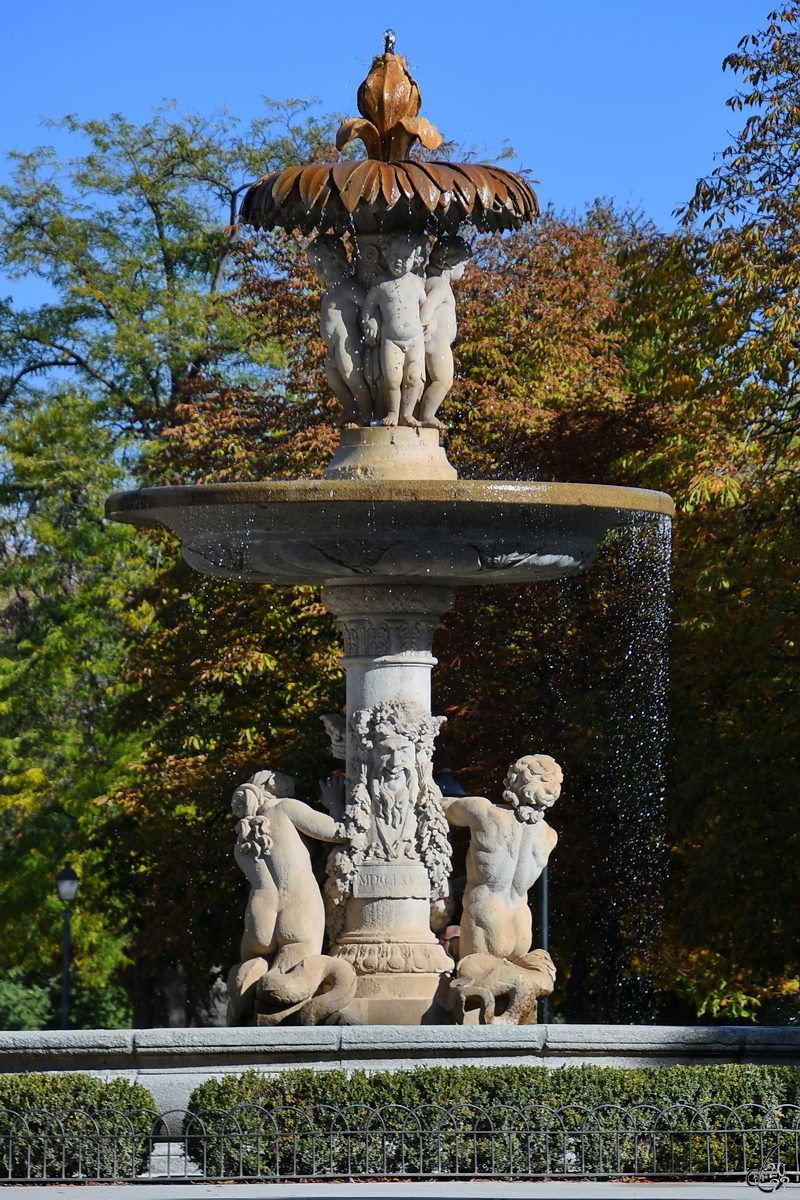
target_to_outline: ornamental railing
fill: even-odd
[[[359,1179],[609,1179],[629,1177],[660,1179],[746,1179],[769,1191],[790,1179],[800,1182],[800,1106],[777,1107],[676,1104],[663,1109],[653,1106],[490,1106],[328,1106],[267,1108],[245,1104],[231,1110],[175,1111],[159,1115],[151,1111],[48,1112],[0,1110],[0,1183],[45,1183],[154,1180],[263,1181]]]

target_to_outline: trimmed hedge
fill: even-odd
[[[108,1083],[84,1074],[54,1074],[0,1075],[0,1180],[66,1178],[110,1179],[146,1170],[149,1153],[149,1135],[158,1110],[148,1089],[119,1078]]]
[[[208,1081],[193,1091],[184,1125],[189,1156],[210,1176],[251,1178],[467,1176],[531,1177],[557,1175],[743,1176],[768,1150],[793,1161],[800,1099],[800,1072],[793,1068],[731,1065],[628,1069],[579,1065],[553,1070],[539,1066],[425,1068],[389,1073],[299,1070],[267,1075],[250,1070],[242,1077]]]
[[[456,1065],[389,1072],[291,1070],[278,1074],[262,1074],[252,1069],[239,1078],[231,1076],[207,1081],[194,1090],[189,1102],[190,1111],[213,1108],[229,1110],[243,1104],[255,1104],[267,1108],[362,1104],[377,1107],[395,1103],[413,1108],[423,1105],[527,1106],[536,1104],[558,1107],[570,1104],[585,1106],[650,1104],[663,1109],[673,1104],[707,1105],[720,1103],[732,1108],[742,1104],[758,1104],[770,1109],[785,1104],[800,1104],[800,1070],[796,1068],[740,1065],[686,1066],[635,1068],[577,1066],[552,1069],[540,1066],[473,1067]]]

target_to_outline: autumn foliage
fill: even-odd
[[[798,559],[798,299],[800,6],[792,4],[727,61],[745,84],[730,106],[753,114],[715,172],[700,183],[679,230],[663,235],[640,217],[597,202],[579,217],[545,213],[536,225],[507,237],[474,235],[474,258],[458,290],[457,380],[443,408],[448,453],[463,477],[584,481],[660,488],[676,499],[670,585],[664,529],[650,522],[610,538],[590,570],[557,585],[465,589],[437,637],[434,706],[449,718],[438,744],[437,765],[454,768],[469,791],[494,795],[510,759],[542,748],[565,765],[565,790],[552,819],[561,837],[551,868],[551,944],[560,974],[553,1005],[566,1020],[795,1020],[800,983],[797,761],[800,745],[796,563]],[[137,479],[146,484],[319,476],[333,449],[335,404],[325,384],[317,325],[319,282],[306,266],[301,239],[235,229],[205,242],[165,183],[158,202],[173,206],[184,271],[215,281],[224,258],[230,291],[187,300],[185,329],[141,333],[133,312],[118,341],[85,345],[86,317],[75,335],[90,362],[109,344],[126,387],[68,410],[83,433],[47,494],[31,491],[54,410],[68,412],[65,398],[7,392],[17,407],[5,427],[7,525],[5,535],[0,745],[5,756],[3,856],[15,882],[0,890],[0,966],[10,962],[15,940],[9,912],[27,895],[44,957],[56,955],[55,915],[41,899],[50,859],[74,845],[92,902],[79,952],[87,964],[94,944],[138,998],[137,1020],[153,1021],[165,971],[178,964],[199,997],[214,971],[234,960],[245,895],[230,856],[229,793],[255,768],[270,765],[294,774],[305,799],[333,764],[318,715],[344,703],[335,629],[312,589],[281,589],[207,580],[189,572],[170,536],[99,528],[98,496],[123,473],[97,409],[111,404]],[[289,135],[270,143],[271,163],[334,160],[330,132],[316,123],[304,132],[294,114]],[[15,315],[0,330],[19,375],[35,340]],[[34,529],[51,556],[33,560],[15,548],[11,529]],[[80,470],[86,446],[105,446],[104,470],[87,484]],[[199,181],[216,134],[193,128]],[[61,627],[81,638],[81,662],[67,661]],[[226,163],[252,162],[255,150],[230,143]],[[27,733],[36,710],[50,733],[36,746]],[[187,147],[167,129],[162,156]],[[150,377],[172,381],[168,396],[147,385]],[[154,235],[148,278],[157,277],[158,238]],[[8,698],[27,681],[28,708]],[[44,345],[51,312],[36,327]]]

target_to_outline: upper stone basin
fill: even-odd
[[[167,527],[180,535],[184,560],[203,574],[257,583],[331,585],[365,582],[387,585],[429,582],[454,586],[533,582],[574,574],[592,562],[600,540],[609,530],[675,512],[671,498],[663,492],[605,485],[484,481],[368,482],[348,480],[299,480],[148,488],[112,494],[105,505],[108,518],[140,526]]]

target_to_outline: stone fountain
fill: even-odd
[[[555,970],[547,952],[533,948],[527,895],[557,842],[544,814],[559,796],[562,769],[536,746],[510,766],[501,798],[443,797],[431,771],[435,738],[444,718],[431,713],[432,638],[460,587],[553,580],[585,569],[609,529],[674,511],[664,493],[622,487],[503,481],[460,481],[440,442],[439,408],[452,383],[456,312],[453,290],[470,255],[463,228],[495,232],[518,228],[538,215],[537,199],[525,180],[499,167],[428,160],[443,138],[420,114],[421,94],[390,34],[357,95],[361,117],[345,121],[336,140],[340,150],[360,138],[369,157],[276,170],[249,188],[241,220],[257,229],[285,228],[309,235],[308,261],[326,285],[320,313],[328,383],[341,405],[340,444],[322,479],[152,488],[113,495],[106,506],[111,519],[144,526],[165,526],[179,534],[185,561],[205,575],[276,585],[316,584],[342,635],[347,686],[345,713],[321,715],[344,770],[321,784],[321,807],[300,801],[288,776],[266,767],[235,792],[232,805],[238,820],[235,860],[252,883],[240,958],[228,977],[230,1025],[534,1024],[538,998],[553,991]],[[471,839],[460,926],[454,928],[449,825],[468,827]],[[324,894],[320,893],[301,834],[331,843]]]

